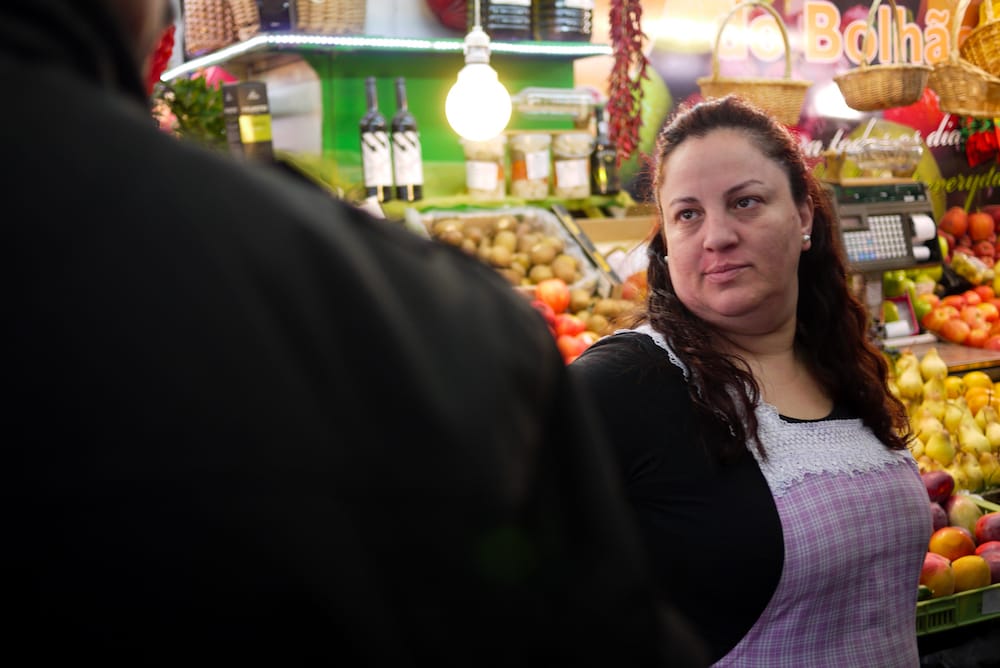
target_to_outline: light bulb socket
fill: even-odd
[[[483,63],[489,64],[490,60],[490,39],[488,35],[479,25],[475,25],[465,37],[463,50],[464,50],[466,64]]]

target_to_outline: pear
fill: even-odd
[[[939,431],[932,434],[925,443],[924,453],[941,466],[946,467],[953,463],[955,456],[955,448],[948,433],[944,431]]]
[[[920,407],[917,413],[918,418],[929,415],[943,421],[946,409],[946,399],[928,399],[925,393],[925,400],[921,402]]]
[[[987,404],[981,408],[975,415],[976,422],[980,429],[985,432],[986,425],[991,422],[995,422],[999,419],[997,411],[993,405]]]
[[[925,451],[925,453],[917,457],[917,462],[919,473],[926,473],[931,471],[940,470],[942,467],[934,460],[929,457]]]
[[[922,378],[917,364],[912,364],[905,368],[897,378],[896,382],[900,392],[901,397],[918,401],[922,399],[924,382]]]
[[[924,382],[922,390],[923,401],[944,401],[947,397],[947,390],[943,378],[937,377],[932,377]]]
[[[979,463],[984,479],[984,489],[989,489],[1000,485],[1000,461],[995,453],[992,452],[988,453],[984,453],[979,456]]]
[[[934,433],[945,429],[943,422],[932,415],[927,415],[919,420],[914,426],[913,430],[919,440],[926,443],[930,436]]]
[[[961,401],[956,399],[947,401],[944,415],[942,421],[946,429],[952,433],[957,433],[958,427],[967,408],[963,408]]]
[[[948,375],[948,368],[946,363],[939,355],[937,348],[931,348],[920,358],[919,367],[922,376],[925,381],[935,378],[942,380]]]
[[[951,475],[955,481],[955,490],[967,490],[969,483],[968,477],[964,469],[961,465],[960,461],[956,459],[951,464],[944,467],[943,469]]]
[[[899,390],[898,386],[894,377],[887,380],[887,386],[889,391],[891,395],[898,399],[902,399]]]
[[[908,448],[912,456],[916,459],[924,455],[925,449],[924,443],[918,437],[913,437],[908,443]]]
[[[1000,422],[991,422],[987,424],[984,432],[991,445],[991,450],[995,451],[1000,450]]]
[[[897,378],[907,369],[916,366],[919,370],[919,359],[911,349],[904,349],[897,358],[894,366],[895,374]]]
[[[983,490],[984,484],[984,474],[981,468],[978,457],[964,452],[963,451],[960,465],[967,478],[967,490],[973,493],[977,493]]]
[[[963,420],[960,425],[957,437],[959,445],[961,451],[972,454],[978,459],[979,454],[986,452],[990,452],[991,448],[989,440],[976,424],[975,421]]]

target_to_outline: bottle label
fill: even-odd
[[[586,185],[589,186],[589,159],[561,159],[555,161],[555,175],[557,187],[562,188],[575,188]]]
[[[392,136],[395,183],[399,186],[423,184],[422,155],[420,140],[417,132],[409,130],[401,132],[394,132]]]
[[[500,178],[502,167],[499,163],[495,162],[475,161],[466,161],[466,171],[467,189],[475,191],[481,191],[496,192],[500,183]]]
[[[493,0],[490,4],[495,5],[503,5],[516,6],[531,7],[531,0]]]
[[[595,5],[594,0],[566,0],[565,5],[568,8],[578,9],[585,10],[593,10]]]
[[[365,187],[384,186],[392,186],[392,166],[389,139],[386,132],[363,132],[362,137],[362,159]]]
[[[526,178],[530,180],[539,179],[547,179],[550,173],[550,152],[546,150],[544,151],[527,152],[524,154],[525,164],[525,172]]]

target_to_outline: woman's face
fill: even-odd
[[[658,196],[663,218],[663,232],[669,256],[668,269],[678,298],[696,315],[723,331],[735,334],[766,334],[794,320],[798,294],[797,271],[800,254],[809,247],[802,237],[812,229],[812,203],[799,206],[793,201],[787,175],[781,167],[763,154],[743,133],[729,128],[716,130],[702,138],[689,138],[676,148],[664,166]]]

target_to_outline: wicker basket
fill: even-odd
[[[741,97],[773,115],[781,122],[787,125],[796,125],[799,120],[803,103],[811,82],[791,79],[791,59],[790,48],[785,25],[779,14],[768,3],[752,0],[735,5],[722,22],[718,30],[711,60],[712,70],[711,76],[696,79],[704,98],[720,98],[731,94]],[[718,48],[725,27],[734,14],[750,6],[762,7],[773,16],[779,28],[785,51],[785,67],[783,79],[770,78],[722,77],[719,73]]]
[[[1000,117],[1000,79],[961,57],[958,42],[962,18],[970,5],[970,0],[961,0],[952,16],[951,33],[951,45],[948,59],[934,65],[927,84],[938,95],[940,111],[957,115],[984,118]]]
[[[231,44],[248,39],[259,31],[259,14],[255,0],[184,0],[184,32],[185,54],[192,57],[215,51]]]
[[[918,101],[923,93],[932,68],[926,65],[900,62],[870,65],[868,55],[868,46],[874,23],[881,0],[873,0],[868,16],[866,30],[862,45],[862,60],[859,67],[834,77],[848,106],[857,111],[875,111],[910,105]],[[891,8],[891,28],[896,59],[903,59],[897,10],[895,0],[889,0]]]
[[[366,0],[296,0],[297,29],[302,32],[327,35],[342,34],[358,34],[363,33],[366,13]]]
[[[961,56],[974,65],[994,76],[1000,77],[1000,21],[994,15],[992,0],[982,0],[981,6],[985,6],[985,20],[975,27],[966,37],[960,47]]]

